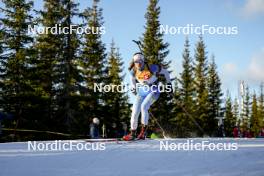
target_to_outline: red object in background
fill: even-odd
[[[245,132],[244,137],[248,138],[252,138],[252,136],[249,130],[248,130],[246,131]]]
[[[235,127],[233,130],[233,135],[235,138],[239,137],[239,132],[238,127]]]
[[[263,137],[264,137],[264,128],[262,128],[261,131],[260,136]]]

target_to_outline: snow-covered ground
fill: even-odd
[[[105,148],[105,150],[83,150],[79,151],[75,149],[71,151],[59,150],[40,150],[36,151],[28,150],[28,142],[10,143],[4,143],[0,144],[0,176],[149,176],[227,176],[241,175],[250,176],[264,176],[264,139],[233,139],[227,138],[223,139],[209,138],[197,138],[195,139],[185,139],[155,140],[138,141],[129,143],[119,142],[121,143],[111,142],[99,147]],[[172,150],[176,148],[169,150],[165,150],[164,147],[160,150],[161,144],[166,144],[166,140],[170,144],[174,146],[181,143],[186,144],[188,140],[195,144],[204,141],[208,141],[217,144],[221,143],[228,144],[228,143],[237,144],[237,150],[218,151],[216,150],[190,150],[186,151],[182,150]],[[96,143],[82,143],[95,147]],[[55,141],[47,141],[43,143],[51,143]],[[63,141],[61,144],[70,142],[71,141]],[[83,142],[80,140],[71,142]]]

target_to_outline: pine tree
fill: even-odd
[[[29,114],[28,109],[32,104],[31,97],[32,91],[32,87],[31,82],[29,78],[29,72],[28,67],[31,61],[31,53],[30,46],[32,45],[33,39],[28,33],[28,25],[32,25],[32,18],[29,13],[30,13],[33,5],[32,1],[27,2],[24,0],[2,0],[4,6],[1,10],[5,16],[0,20],[0,22],[3,26],[3,30],[0,35],[4,35],[4,41],[0,41],[3,43],[0,45],[5,47],[1,56],[1,78],[2,82],[1,91],[2,102],[1,106],[5,112],[12,113],[17,120],[16,129],[20,121],[21,124],[20,127],[23,126],[31,124],[29,123],[25,124],[21,123],[23,119],[23,121],[27,118],[27,114]]]
[[[227,137],[232,137],[233,135],[233,128],[235,127],[236,123],[236,119],[233,113],[232,106],[232,101],[230,96],[228,92],[227,97],[225,101],[225,110],[224,121],[224,125],[225,133]]]
[[[146,21],[145,32],[144,32],[142,41],[143,45],[143,52],[145,57],[148,64],[158,64],[163,66],[163,68],[169,69],[169,66],[170,62],[165,61],[165,59],[169,52],[168,47],[168,43],[163,42],[163,34],[159,31],[160,25],[159,18],[160,12],[160,8],[158,5],[158,0],[149,0],[149,4],[145,15]],[[172,101],[169,98],[166,93],[162,93],[159,98],[158,102],[155,103],[151,109],[151,110],[162,124],[164,126],[168,124],[167,122],[172,118],[172,114],[168,111],[168,109],[172,109],[174,105]],[[162,77],[161,76],[160,80],[165,84],[164,78]]]
[[[89,118],[96,116],[99,118],[108,117],[107,111],[103,110],[106,102],[106,97],[103,92],[99,92],[98,90],[94,91],[94,84],[100,85],[101,84],[105,84],[106,78],[106,68],[105,70],[106,59],[105,46],[103,42],[102,42],[100,29],[103,24],[102,9],[98,7],[99,0],[94,0],[92,8],[87,8],[83,13],[83,18],[87,24],[90,29],[90,33],[84,35],[83,50],[81,56],[81,60],[80,64],[81,68],[81,73],[83,80],[81,91],[81,95],[84,97],[82,103],[83,109],[85,109],[88,117],[87,122]],[[108,120],[107,119],[103,119],[103,122]]]
[[[107,121],[109,126],[113,123],[119,124],[117,125],[120,126],[120,122],[125,122],[126,124],[129,120],[129,112],[130,110],[128,104],[128,97],[126,93],[122,92],[119,92],[117,89],[113,91],[115,92],[109,92],[107,93],[106,106],[108,110],[108,114]],[[123,81],[125,75],[123,73],[123,63],[120,56],[119,49],[115,47],[115,45],[114,41],[112,41],[110,51],[108,55],[108,62],[107,66],[108,74],[107,84],[110,85],[122,85],[122,79]]]
[[[207,120],[207,125],[209,130],[209,134],[211,134],[217,130],[217,117],[219,116],[221,105],[221,95],[222,97],[221,88],[221,82],[217,72],[217,67],[215,63],[214,56],[212,56],[212,60],[210,64],[209,63],[208,78],[208,89],[209,95],[208,93],[209,103],[209,116]]]
[[[183,69],[182,73],[180,75],[180,82],[181,88],[179,89],[179,93],[180,95],[178,99],[175,100],[180,102],[182,105],[191,116],[193,116],[194,104],[193,98],[194,92],[194,79],[193,70],[194,72],[192,57],[191,59],[189,48],[190,47],[188,38],[186,38],[185,43],[185,47],[182,55],[183,59],[182,65]],[[189,118],[190,118],[187,114],[182,111],[180,118],[179,116],[179,121],[180,125],[178,126],[181,126],[185,128],[185,130],[193,130],[194,126]],[[177,103],[176,106],[178,107]]]
[[[212,128],[208,125],[209,113],[208,93],[209,94],[207,87],[207,83],[206,81],[208,72],[207,59],[205,48],[205,45],[201,36],[200,37],[198,43],[196,44],[195,57],[196,62],[195,63],[195,91],[196,97],[195,95],[196,106],[195,110],[196,118],[197,123],[203,128],[205,133],[208,133],[209,136]],[[203,135],[201,131],[197,131],[199,135]]]
[[[253,99],[251,108],[251,110],[252,108],[251,113],[250,121],[251,131],[254,137],[258,136],[259,133],[261,128],[261,120],[259,116],[258,109],[257,98],[255,92],[253,95]]]

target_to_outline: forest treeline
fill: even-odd
[[[116,92],[95,92],[93,87],[94,83],[101,84],[122,84],[125,76],[124,71],[130,63],[124,63],[117,44],[113,40],[108,50],[102,39],[102,33],[91,31],[104,26],[103,9],[98,6],[99,0],[94,0],[92,6],[86,8],[82,11],[78,10],[80,5],[70,0],[43,0],[43,8],[39,10],[34,9],[33,1],[19,0],[2,0],[0,27],[0,106],[2,117],[2,124],[5,128],[24,129],[61,132],[78,135],[87,135],[92,118],[97,117],[105,127],[110,129],[113,123],[117,124],[118,128],[122,128],[122,122],[129,125],[130,117],[130,107],[128,93]],[[190,54],[191,47],[186,37],[182,54],[182,70],[179,77],[173,79],[174,87],[174,95],[172,99],[166,93],[162,94],[158,102],[153,105],[152,112],[165,130],[173,136],[181,137],[200,136],[206,135],[215,136],[219,127],[218,118],[224,117],[224,126],[227,136],[232,136],[233,126],[240,125],[244,128],[250,128],[255,137],[262,127],[264,118],[264,106],[263,83],[259,94],[251,94],[247,88],[244,104],[243,113],[239,113],[239,108],[236,100],[232,100],[229,94],[224,99],[214,55],[209,58],[204,39],[200,35],[197,43],[193,47],[195,51],[194,56]],[[158,64],[171,71],[175,70],[168,58],[170,44],[164,41],[163,34],[159,32],[160,23],[159,18],[161,11],[157,0],[150,0],[145,15],[146,22],[144,26],[145,30],[139,38],[143,45],[143,52],[148,62]],[[44,27],[59,26],[63,28],[75,25],[79,27],[85,27],[91,32],[79,34],[75,32],[71,33],[61,33],[55,34],[51,32],[32,35],[28,30],[28,26],[38,25]],[[81,21],[77,25],[75,21]],[[155,127],[153,119],[151,123]]]

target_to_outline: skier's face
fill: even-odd
[[[137,69],[141,69],[143,66],[143,62],[140,60],[133,63],[135,63],[135,68]]]
[[[134,64],[135,68],[138,69],[142,69],[144,65],[144,58],[142,54],[138,53],[133,56]]]

